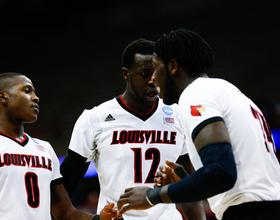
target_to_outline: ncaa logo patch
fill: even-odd
[[[173,113],[173,109],[172,108],[167,106],[163,106],[162,109],[164,113],[168,115],[172,115]]]

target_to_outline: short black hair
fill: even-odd
[[[135,63],[135,54],[140,53],[138,54],[147,55],[152,55],[154,50],[155,42],[150,40],[146,40],[146,39],[141,38],[132,42],[128,45],[127,45],[122,54],[122,66],[128,69],[131,69]]]
[[[15,72],[3,72],[5,73],[1,73],[0,76],[0,91],[6,90],[7,89],[7,85],[9,85],[9,84],[14,77],[20,76],[24,76],[23,74]]]
[[[156,41],[155,48],[155,52],[159,58],[161,58],[165,65],[172,59],[175,59],[182,68],[190,75],[194,77],[200,76],[200,74],[205,73],[213,68],[215,59],[211,49],[205,40],[204,40],[197,34],[191,31],[184,29],[180,28],[175,31],[171,31],[168,35],[164,35]]]

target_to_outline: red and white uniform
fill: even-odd
[[[280,200],[280,170],[279,163],[276,157],[273,139],[271,132],[261,111],[252,101],[243,94],[233,85],[226,81],[221,79],[205,78],[198,78],[185,89],[180,97],[179,103],[181,122],[185,130],[188,150],[190,158],[195,168],[198,169],[203,165],[192,141],[192,136],[208,121],[215,120],[215,117],[220,117],[224,120],[229,133],[237,168],[237,181],[234,187],[230,190],[212,197],[208,200],[211,208],[218,219],[221,219],[225,210],[230,206],[253,201]]]
[[[89,110],[85,110],[76,122],[71,139],[69,149],[84,157],[89,161],[93,160],[97,171],[101,189],[98,206],[98,214],[103,207],[111,202],[116,204],[121,194],[123,194],[126,188],[138,186],[144,186],[153,187],[153,179],[160,165],[165,164],[165,159],[172,161],[176,161],[179,156],[187,153],[184,141],[184,133],[179,123],[178,105],[165,106],[160,98],[149,113],[142,115],[125,105],[121,97],[117,97]],[[122,216],[127,220],[171,220],[183,219],[181,215],[176,209],[175,204],[159,204],[147,210],[132,210],[127,212]]]
[[[59,161],[53,149],[49,143],[38,139],[33,139],[25,133],[25,139],[21,142],[1,132],[0,133],[0,204],[0,218],[4,220],[13,220],[17,219],[26,220],[33,220],[37,219],[44,220],[51,220],[50,209],[50,185],[53,180],[60,180],[61,176],[59,168]]]

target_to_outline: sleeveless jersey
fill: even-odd
[[[233,154],[235,158],[237,170],[237,180],[235,186],[230,190],[208,199],[211,209],[215,213],[217,218],[221,219],[225,210],[230,206],[236,205],[247,202],[269,200],[280,200],[280,170],[279,163],[275,154],[275,148],[272,135],[269,127],[260,109],[248,98],[238,90],[235,86],[224,80],[220,79],[198,78],[185,89],[181,95],[179,103],[181,121],[186,133],[186,142],[190,158],[195,168],[198,169],[203,165],[194,145],[192,139],[199,130],[208,121],[215,120],[215,116],[223,118],[229,133],[231,141]]]
[[[50,185],[51,181],[62,177],[59,170],[59,161],[54,151],[49,143],[38,139],[33,139],[25,133],[25,139],[21,142],[5,134],[0,132],[0,205],[0,213],[1,219],[10,220],[18,219],[25,220],[37,219],[44,220],[51,220],[50,209]]]
[[[184,133],[179,121],[178,105],[174,105],[168,106],[163,104],[162,100],[157,100],[152,110],[145,115],[142,115],[125,105],[120,96],[99,105],[90,110],[85,110],[78,119],[74,127],[69,148],[84,157],[89,161],[93,160],[97,171],[101,189],[98,204],[98,214],[104,206],[113,201],[116,205],[120,195],[124,193],[125,189],[130,187],[143,186],[153,187],[153,179],[160,165],[165,164],[165,159],[172,161],[176,161],[179,156],[187,153],[184,141]],[[130,210],[123,215],[124,219],[129,220],[154,220],[158,219],[163,220],[172,220],[182,219],[181,215],[176,209],[175,204],[159,204],[147,210]]]

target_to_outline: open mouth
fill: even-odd
[[[152,101],[156,100],[158,95],[158,91],[156,90],[151,90],[153,91],[149,91],[146,93],[148,100]]]

